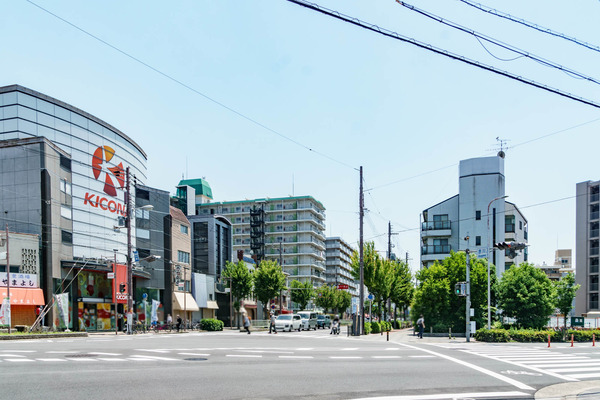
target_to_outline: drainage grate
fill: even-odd
[[[65,355],[65,357],[70,358],[82,358],[91,357],[95,357],[98,355],[94,354],[82,353],[77,353],[75,354],[71,354]]]
[[[206,358],[186,358],[183,360],[188,361],[205,361],[208,359]]]

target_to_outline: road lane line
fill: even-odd
[[[121,358],[103,357],[99,357],[98,360],[105,361],[113,362],[114,361],[120,362],[121,361],[126,361],[126,360]]]
[[[11,359],[9,358],[10,359],[5,359],[5,361],[14,362],[33,362],[34,360],[22,358]]]
[[[572,367],[559,368],[553,369],[549,369],[549,371],[559,373],[583,372],[585,372],[600,371],[600,366],[588,367],[578,367],[574,366]]]
[[[467,362],[462,360],[457,359],[431,350],[419,348],[419,347],[406,344],[402,343],[397,344],[401,346],[410,348],[431,354],[448,360],[454,362],[483,373],[503,381],[524,390],[535,390],[534,388],[516,380],[507,377],[500,374],[478,366]]]
[[[209,356],[212,354],[200,353],[193,353],[181,352],[177,354],[183,355],[198,356]]]
[[[131,358],[140,358],[154,360],[160,360],[175,361],[178,359],[172,358],[155,356],[137,355],[132,355]]]
[[[96,352],[90,352],[89,354],[99,355],[116,356],[120,356],[123,354],[119,353],[114,353]]]
[[[233,357],[250,358],[262,358],[262,355],[249,355],[246,354],[242,355],[226,355],[226,357]]]
[[[575,378],[580,379],[595,378],[600,377],[600,372],[598,373],[579,374],[573,374],[569,375]]]
[[[19,353],[32,353],[36,351],[34,350],[2,350],[2,352]]]
[[[36,358],[36,360],[46,362],[65,362],[68,360],[56,358]]]
[[[51,354],[70,354],[77,353],[77,351],[46,351],[46,353]]]
[[[411,356],[407,356],[410,358],[435,358],[435,356],[433,355],[415,355]]]
[[[488,397],[495,398],[524,397],[529,396],[529,394],[522,392],[512,391],[514,392],[486,392],[464,393],[447,393],[443,394],[421,395],[395,396],[364,398],[354,400],[434,400],[455,399],[484,398]]]
[[[6,357],[19,358],[23,358],[26,356],[14,354],[0,354],[0,357]]]
[[[315,357],[311,356],[279,356],[279,358],[288,359],[311,359]]]
[[[398,359],[402,357],[400,356],[373,356],[370,358],[379,359]]]
[[[361,359],[364,357],[358,356],[331,356],[328,358],[333,359]]]

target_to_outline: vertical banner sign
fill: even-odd
[[[157,312],[160,302],[154,299],[152,299],[151,312],[151,323],[153,323],[158,321]]]
[[[0,310],[0,325],[9,326],[10,324],[10,301],[8,297],[4,297]]]
[[[63,293],[61,294],[55,295],[55,303],[57,307],[57,310],[59,318],[59,322],[61,327],[63,326],[68,327],[69,318],[68,315],[68,309],[69,297],[68,293]]]
[[[122,264],[116,264],[115,284],[116,288],[116,293],[113,293],[113,303],[126,304],[127,302],[127,290],[124,292],[120,292],[120,284],[127,284],[127,266]]]

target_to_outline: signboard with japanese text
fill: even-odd
[[[39,288],[38,278],[38,274],[28,274],[14,273],[10,273],[10,286],[17,288]],[[7,287],[7,272],[0,272],[0,287]]]

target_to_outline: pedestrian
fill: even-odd
[[[417,324],[419,331],[418,336],[421,340],[423,338],[423,334],[425,326],[424,318],[422,314],[421,314],[419,319],[417,320]]]
[[[182,323],[182,319],[178,314],[177,316],[177,320],[176,318],[177,324],[176,323],[177,332],[179,332],[180,331]]]
[[[247,315],[247,314],[244,313],[243,315],[244,321],[243,325],[248,334],[250,334],[250,320]]]
[[[275,327],[275,323],[276,319],[275,315],[273,311],[271,311],[270,314],[270,319],[269,334],[271,334],[272,330],[276,335],[277,333],[277,331]]]
[[[169,314],[168,313],[166,322],[168,327],[171,328],[172,326],[173,319],[172,318],[171,314]]]

